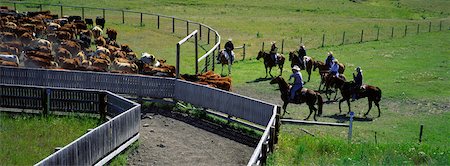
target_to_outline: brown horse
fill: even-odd
[[[320,91],[322,84],[323,86],[326,82],[326,74],[330,73],[329,72],[329,68],[324,62],[320,61],[313,61],[313,71],[316,71],[317,67],[319,69],[319,73],[321,77],[321,81],[319,85],[319,89],[318,90]],[[339,64],[339,68],[338,72],[339,74],[343,74],[345,70],[345,65],[341,63],[337,63]]]
[[[290,52],[289,55],[289,61],[291,61],[291,67],[293,67],[295,65],[299,66],[302,70],[306,70],[307,71],[308,75],[308,83],[310,80],[311,73],[313,66],[313,61],[311,57],[309,57],[305,56],[306,62],[303,63],[306,63],[306,69],[305,69],[303,65],[300,65],[300,61],[297,54],[294,53],[296,52]]]
[[[305,117],[305,120],[309,119],[314,110],[314,120],[317,121],[316,116],[316,115],[321,116],[322,112],[323,102],[323,100],[319,93],[312,90],[306,89],[305,88],[301,90],[303,92],[297,91],[297,95],[296,95],[293,103],[296,104],[306,103],[309,107],[310,113],[306,119]],[[282,108],[283,106],[284,111],[282,117],[287,112],[286,108],[290,101],[289,99],[290,95],[290,85],[280,76],[278,76],[271,80],[270,84],[274,84],[278,83],[280,92],[281,92],[281,98],[284,102]],[[314,105],[316,104],[317,103],[318,108],[316,109]]]
[[[331,94],[331,90],[328,89],[334,89],[335,94],[334,99],[335,101],[337,96],[337,91],[341,88],[346,80],[345,76],[341,74],[337,77],[333,75],[334,76],[327,74],[325,76],[325,93],[328,100],[329,102]]]
[[[272,67],[273,67],[277,66],[277,64],[274,63],[276,62],[272,59],[270,54],[263,51],[259,51],[257,58],[258,61],[261,58],[265,59],[264,60],[264,65],[266,70],[266,74],[265,78],[267,78],[267,70],[269,67],[269,73],[272,78],[274,76],[271,73]],[[285,60],[284,56],[282,54],[278,54],[281,56],[278,56],[278,67],[279,67],[280,71],[280,75],[282,75],[282,71]]]
[[[223,50],[219,52],[218,56],[218,60],[220,64],[222,64],[221,76],[222,74],[223,76],[223,69],[224,65],[227,65],[228,67],[228,75],[231,75],[231,69],[232,65],[231,61],[226,58],[224,52],[224,50]]]
[[[344,82],[340,90],[343,98],[339,101],[339,110],[341,114],[341,104],[343,101],[347,101],[347,103],[349,111],[348,114],[351,111],[350,102],[349,100],[352,98],[352,95],[355,91],[358,99],[367,97],[368,99],[369,107],[368,111],[364,114],[364,117],[368,115],[372,107],[372,102],[374,102],[378,109],[378,117],[380,117],[380,112],[379,103],[381,99],[382,95],[382,93],[381,89],[375,86],[367,85],[363,85],[363,90],[358,90],[355,88],[355,84],[354,80],[349,82]]]

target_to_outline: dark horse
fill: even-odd
[[[271,77],[273,77],[271,73],[272,67],[275,67],[277,64],[276,65],[273,59],[272,59],[270,54],[263,51],[259,51],[257,58],[258,61],[261,58],[265,59],[264,60],[264,64],[266,71],[266,75],[265,77],[266,79],[268,75],[267,74],[268,73],[267,70],[269,67],[269,73]],[[284,56],[281,54],[279,54],[278,59],[278,66],[280,70],[280,75],[282,75],[282,71],[285,60]]]
[[[322,112],[323,102],[323,100],[319,93],[309,89],[307,90],[302,90],[300,91],[305,91],[303,96],[303,92],[297,91],[297,95],[296,95],[293,103],[296,104],[306,103],[309,107],[310,113],[306,119],[305,117],[305,120],[309,119],[314,110],[314,120],[317,121],[316,116],[316,115],[321,116]],[[270,84],[274,84],[278,83],[280,92],[281,92],[281,98],[284,102],[282,108],[283,106],[284,111],[282,117],[287,112],[286,108],[290,101],[289,102],[290,92],[290,85],[280,76],[278,76],[271,80]],[[316,101],[318,106],[317,110],[315,107]]]
[[[291,67],[293,67],[295,65],[299,66],[302,70],[306,70],[307,71],[308,75],[308,83],[310,80],[311,73],[313,66],[313,61],[311,57],[305,56],[305,60],[304,60],[306,64],[306,69],[305,69],[303,65],[300,65],[300,61],[298,57],[298,55],[293,52],[290,52],[289,55],[289,61],[291,61]]]
[[[369,108],[367,112],[363,115],[365,116],[368,115],[372,107],[372,102],[374,102],[378,109],[378,117],[380,117],[380,112],[379,103],[381,99],[382,95],[382,93],[381,89],[375,86],[367,85],[363,85],[363,90],[357,90],[357,88],[355,88],[355,83],[354,81],[346,82],[342,80],[343,82],[341,83],[342,85],[340,89],[342,97],[343,97],[339,102],[339,110],[341,114],[341,104],[343,101],[347,101],[349,112],[351,111],[350,102],[353,93],[356,92],[357,96],[358,99],[367,97],[368,99]]]
[[[320,91],[322,84],[323,86],[326,82],[327,75],[329,71],[329,69],[327,65],[324,62],[320,61],[313,61],[313,71],[316,71],[317,67],[319,69],[319,73],[321,77],[321,81],[319,85],[319,89],[318,90]],[[345,65],[341,63],[339,63],[339,68],[338,72],[339,74],[343,74],[345,70]]]
[[[333,75],[325,74],[325,93],[328,100],[328,101],[330,100],[331,92],[330,88],[333,88],[335,93],[334,99],[335,101],[337,96],[337,92],[343,85],[343,84],[346,80],[345,76],[341,74],[339,77],[337,77]]]
[[[222,66],[221,75],[223,75],[223,69],[224,65],[227,65],[228,67],[228,75],[231,75],[231,69],[232,65],[231,61],[226,58],[224,53],[223,53],[224,51],[223,50],[219,52],[218,57],[219,63],[223,65]]]

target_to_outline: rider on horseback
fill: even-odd
[[[335,59],[332,52],[330,52],[332,51],[328,52],[328,55],[325,61],[325,64],[329,67],[327,68],[331,68],[331,67],[333,64],[333,60]]]
[[[306,55],[306,50],[304,45],[302,44],[301,44],[299,49],[298,52],[299,58],[298,56],[300,63],[300,64],[305,70],[306,68],[306,63],[304,62],[304,58]]]
[[[225,45],[225,51],[228,55],[228,56],[230,59],[230,64],[232,64],[234,60],[234,54],[233,49],[234,51],[234,46],[232,42],[232,40],[233,39],[229,38],[227,43]]]
[[[339,66],[338,61],[339,60],[335,59],[332,61],[332,64],[329,72],[330,76],[334,76],[338,77],[339,75],[338,70],[339,72]]]
[[[303,83],[302,74],[300,72],[300,68],[296,65],[294,65],[294,67],[292,69],[293,74],[290,76],[289,81],[292,79],[290,78],[294,78],[294,81],[292,86],[290,90],[290,100],[293,101],[295,97],[296,91],[301,90],[303,87]]]
[[[277,51],[278,49],[275,44],[277,43],[274,41],[270,43],[272,44],[271,47],[270,53],[272,58],[272,60],[276,63],[274,64],[278,64]]]
[[[356,101],[355,100],[357,97],[357,93],[362,91],[361,90],[362,88],[361,89],[363,78],[362,71],[360,67],[358,67],[355,69],[357,73],[355,77],[355,75],[353,72],[353,76],[355,84],[354,90],[352,96],[352,101]]]

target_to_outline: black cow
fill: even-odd
[[[97,16],[96,19],[96,25],[100,26],[103,30],[104,29],[105,21],[105,19],[99,16]]]

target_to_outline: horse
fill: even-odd
[[[314,110],[314,120],[317,121],[316,116],[316,115],[321,116],[322,112],[323,102],[323,100],[319,93],[309,89],[303,88],[301,93],[305,93],[304,94],[298,94],[296,95],[294,101],[291,103],[298,104],[305,103],[309,106],[310,114],[304,120],[310,119],[309,118]],[[281,98],[284,102],[282,108],[283,106],[284,111],[282,117],[287,112],[286,108],[287,106],[291,101],[289,100],[290,96],[290,85],[280,76],[278,76],[271,80],[270,84],[274,84],[278,83],[280,92],[281,92]],[[314,104],[317,104],[318,108],[315,108]],[[296,92],[299,93],[299,91]]]
[[[308,83],[310,80],[311,73],[313,66],[313,61],[311,57],[305,56],[304,64],[305,62],[306,64],[306,69],[305,69],[303,65],[300,65],[300,61],[298,57],[299,56],[294,53],[296,52],[290,52],[289,55],[289,61],[291,61],[291,67],[293,67],[295,65],[299,66],[302,70],[306,70],[307,71],[308,75]]]
[[[275,64],[275,62],[272,58],[270,54],[263,51],[259,51],[258,55],[256,59],[259,60],[261,58],[265,59],[264,60],[264,65],[266,70],[266,74],[265,78],[267,78],[267,70],[269,67],[269,73],[272,78],[274,76],[271,73],[272,67],[273,67],[277,66],[277,64]],[[281,55],[276,57],[278,57],[278,68],[279,66],[280,72],[280,76],[282,75],[282,71],[285,60],[284,56],[282,54],[278,54]]]
[[[328,89],[333,88],[335,93],[334,100],[336,100],[337,95],[337,91],[341,88],[346,80],[346,77],[344,75],[340,74],[339,77],[328,75],[330,74],[326,74],[325,77],[325,93],[328,100],[329,102],[331,94],[331,91]]]
[[[223,50],[219,52],[218,57],[218,61],[219,61],[218,63],[222,64],[222,68],[221,75],[223,75],[223,69],[224,65],[227,65],[228,67],[228,75],[231,75],[231,70],[232,64],[230,59],[229,61],[230,57],[227,59],[224,52],[226,50]]]
[[[329,68],[324,62],[320,61],[314,61],[312,62],[313,66],[313,71],[316,71],[317,67],[319,69],[319,73],[321,77],[321,81],[319,85],[319,89],[318,90],[320,91],[322,84],[323,86],[326,82],[326,76],[329,72]],[[339,64],[339,68],[338,73],[342,75],[344,73],[345,69],[345,65],[341,63],[337,63]]]
[[[354,81],[349,81],[351,82],[344,82],[340,90],[343,98],[339,101],[339,113],[341,113],[341,104],[343,101],[347,101],[348,109],[349,109],[348,114],[351,110],[350,103],[350,98],[352,98],[352,94],[356,91],[358,98],[363,98],[367,97],[368,98],[369,108],[368,110],[364,115],[365,118],[369,113],[372,107],[372,102],[374,102],[378,109],[378,117],[380,117],[381,111],[380,113],[379,103],[381,99],[382,95],[382,92],[380,88],[375,86],[368,85],[364,85],[362,86],[364,90],[355,90],[355,84],[356,85]]]

